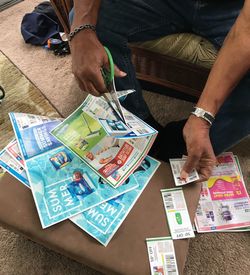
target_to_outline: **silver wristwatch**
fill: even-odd
[[[209,112],[204,110],[204,109],[198,107],[194,107],[192,112],[190,113],[192,114],[207,121],[211,126],[215,118],[212,113]]]

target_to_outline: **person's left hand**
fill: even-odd
[[[185,125],[183,130],[183,134],[186,144],[188,156],[186,161],[181,172],[181,179],[187,179],[188,175],[193,169],[197,170],[200,176],[201,181],[207,180],[211,175],[213,167],[216,163],[216,159],[211,143],[209,135],[209,131],[210,125],[204,120],[193,115],[191,115]]]

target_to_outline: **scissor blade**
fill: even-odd
[[[110,99],[107,95],[108,94],[103,94],[103,96],[108,104],[109,106],[112,110],[114,114],[118,120],[121,120],[126,124],[125,120],[123,118],[120,114],[117,109],[115,109]]]
[[[104,94],[104,97],[109,105],[112,109],[126,125],[126,122],[122,109],[120,102],[118,98],[114,82],[114,80],[113,80],[108,89],[109,90],[109,94]]]
[[[112,100],[114,103],[119,113],[119,115],[122,119],[125,124],[126,124],[126,122],[123,112],[122,107],[119,100],[116,89],[114,81],[114,78],[110,86],[110,93]]]

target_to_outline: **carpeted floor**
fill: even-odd
[[[78,106],[85,96],[78,88],[71,73],[70,57],[60,58],[54,56],[42,48],[26,45],[23,41],[20,34],[20,23],[23,16],[26,12],[30,12],[39,1],[27,0],[6,10],[1,13],[0,27],[1,32],[0,41],[0,50],[35,84],[58,111],[62,115],[66,116]],[[185,272],[186,275],[203,274],[228,275],[236,274],[245,275],[250,274],[250,266],[249,262],[250,248],[250,233],[215,233],[211,234],[201,234],[191,241]],[[25,274],[35,274],[39,275],[48,274],[98,274],[97,272],[48,250],[11,232],[0,228],[0,275]],[[148,92],[144,92],[145,96],[152,112],[159,122],[164,125],[167,121],[183,118],[188,115],[192,106],[191,103]],[[250,192],[250,141],[248,139],[232,149],[234,153],[239,156],[246,182]],[[16,87],[23,87],[17,83]],[[16,98],[16,102],[20,103],[19,99]],[[1,118],[6,114],[2,113]],[[3,132],[1,128],[1,137]]]
[[[59,117],[60,115],[56,110],[34,85],[16,68],[4,54],[0,50],[0,82],[6,93],[6,95],[0,107],[0,130],[1,134],[0,139],[1,148],[5,146],[12,137],[13,139],[13,132],[12,128],[8,114],[10,112],[20,112],[36,114],[45,115],[52,117]]]
[[[24,1],[22,0],[0,0],[0,12],[20,2],[20,1]]]
[[[0,12],[6,9],[7,9],[12,6],[24,0],[0,0]]]

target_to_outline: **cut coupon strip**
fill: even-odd
[[[170,159],[170,164],[174,179],[176,187],[177,186],[181,186],[197,180],[199,180],[199,176],[196,170],[195,169],[190,172],[188,177],[186,180],[182,180],[180,177],[180,174],[182,169],[184,165],[186,160],[184,159]]]
[[[179,275],[178,271],[175,253],[173,241],[170,237],[164,237],[160,238],[147,238],[146,240],[149,259],[150,265],[151,274],[154,275],[158,274],[165,275]]]
[[[10,155],[6,149],[5,147],[0,153],[0,164],[2,168],[3,169],[20,181],[25,185],[25,186],[30,187],[25,170],[15,158]],[[0,177],[1,175],[1,170],[0,172]]]
[[[166,213],[170,231],[173,240],[174,239],[182,239],[195,237],[187,208],[187,207],[184,195],[182,188],[172,188],[174,189],[169,189],[161,190],[163,200]]]

